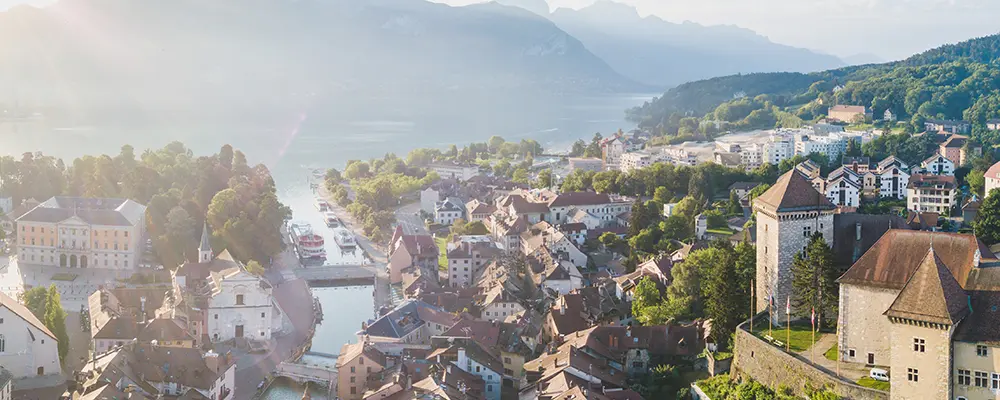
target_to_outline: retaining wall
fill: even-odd
[[[730,374],[734,377],[745,377],[753,379],[773,388],[784,386],[791,388],[797,395],[805,395],[805,387],[818,388],[828,388],[845,399],[866,400],[889,400],[889,392],[867,388],[839,378],[834,374],[812,364],[796,355],[786,353],[782,350],[756,337],[745,330],[747,323],[745,322],[737,328],[734,360]]]

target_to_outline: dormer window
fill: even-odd
[[[979,250],[977,249],[974,254],[973,262],[973,266],[975,267],[979,267],[981,258],[981,254]]]

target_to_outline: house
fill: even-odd
[[[140,343],[157,343],[162,346],[194,348],[198,346],[202,337],[205,333],[205,327],[201,325],[204,318],[200,315],[180,315],[173,319],[173,313],[169,313],[174,306],[168,299],[169,291],[163,288],[103,288],[91,294],[88,299],[90,328],[94,352],[99,353],[110,351],[134,340]]]
[[[0,214],[0,226],[6,233],[14,233],[16,237],[15,224],[16,220],[39,205],[40,203],[36,200],[34,198],[25,200],[19,205],[15,207],[9,212]]]
[[[457,316],[437,307],[419,300],[410,300],[406,301],[387,313],[368,323],[363,324],[363,328],[359,333],[359,339],[374,342],[398,343],[407,344],[429,344],[431,336],[439,335],[449,329],[457,321]]]
[[[890,109],[886,109],[884,113],[883,114],[883,120],[889,122],[895,122],[897,119]]]
[[[389,357],[372,343],[359,342],[344,344],[341,348],[335,367],[337,371],[337,397],[346,400],[361,400],[365,393],[369,377],[380,372],[389,367]]]
[[[1000,119],[988,119],[986,125],[988,130],[995,131],[1000,130]]]
[[[43,202],[17,218],[16,223],[18,242],[18,259],[21,264],[81,268],[133,269],[141,259],[145,230],[145,206],[131,200],[114,198],[91,198],[55,196]]]
[[[525,192],[521,191],[515,191],[498,200],[497,208],[499,212],[509,217],[523,217],[527,223],[533,224],[549,219],[550,210],[547,201],[537,201],[533,198],[529,198]]]
[[[730,193],[735,192],[738,199],[742,199],[746,197],[754,188],[761,184],[758,182],[734,182],[728,189]]]
[[[581,210],[591,215],[601,222],[602,226],[617,224],[616,220],[619,214],[631,211],[632,203],[629,199],[612,195],[590,192],[565,192],[549,198],[546,206],[549,214],[545,220],[557,224],[572,222],[588,222],[584,220],[570,220],[573,210]],[[588,225],[589,229],[599,227]]]
[[[954,176],[916,174],[911,176],[907,188],[907,209],[920,212],[936,212],[943,215],[950,215],[952,208],[955,204],[958,189]]]
[[[828,120],[848,123],[862,122],[871,115],[866,106],[836,105],[829,108],[827,115]]]
[[[454,242],[447,245],[448,270],[449,286],[454,287],[468,287],[473,285],[473,279],[479,270],[480,270],[488,263],[500,255],[500,251],[488,239],[485,241],[467,242],[463,241]]]
[[[943,142],[939,146],[939,154],[949,159],[956,165],[963,165],[974,156],[978,156],[982,155],[982,147],[971,143],[966,136],[952,134]]]
[[[947,120],[927,119],[924,124],[926,131],[933,132],[948,132],[954,134],[967,134],[971,132],[971,125],[968,121],[952,120]]]
[[[879,197],[884,198],[889,198],[904,199],[906,196],[905,188],[909,181],[910,175],[907,171],[909,166],[894,156],[890,156],[885,159],[880,161],[875,172],[877,175],[877,189]]]
[[[490,400],[499,400],[501,397],[501,389],[503,381],[502,377],[504,369],[501,361],[477,345],[470,343],[457,349],[457,362],[453,363],[457,367],[468,373],[479,377],[484,381],[485,391],[485,399]]]
[[[412,267],[422,269],[425,275],[436,281],[438,271],[440,250],[432,237],[428,235],[404,235],[401,226],[397,226],[390,241],[388,258],[389,262],[387,267],[391,283],[401,283],[403,270]]]
[[[572,157],[568,159],[568,167],[570,172],[577,170],[600,172],[604,166],[604,161],[599,158],[582,158]]]
[[[953,176],[956,167],[955,163],[951,161],[951,159],[939,154],[935,154],[921,162],[920,173],[924,174],[945,175]]]
[[[863,156],[857,157],[847,156],[842,157],[842,161],[841,165],[845,168],[849,169],[861,175],[869,171],[871,165],[871,161],[869,157]]]
[[[454,163],[435,163],[428,165],[427,168],[437,173],[442,179],[454,179],[462,182],[467,181],[480,174],[478,166],[470,164]]]
[[[435,204],[434,215],[434,223],[442,225],[452,225],[456,220],[463,219],[465,215],[464,203],[456,198],[448,198]]]
[[[626,303],[622,302],[611,292],[614,288],[601,287],[587,287],[568,294],[560,295],[545,317],[542,329],[542,336],[544,340],[551,342],[578,331],[584,330],[598,324],[614,323],[625,320],[630,314],[630,306]]]
[[[428,214],[434,214],[436,204],[441,200],[441,195],[439,191],[432,187],[428,187],[420,192],[420,210]]]
[[[669,257],[661,256],[656,256],[642,263],[631,273],[619,276],[613,278],[616,284],[616,294],[618,298],[629,303],[634,300],[634,290],[642,280],[647,278],[652,280],[661,290],[665,290],[672,281],[672,277],[670,273],[673,264]]]
[[[491,204],[478,201],[480,200],[473,199],[465,204],[465,208],[469,223],[470,222],[479,222],[483,221],[492,214],[497,211],[497,208]]]
[[[212,351],[204,352],[200,349],[188,348],[165,347],[154,344],[141,344],[129,343],[112,351],[95,356],[85,364],[78,375],[77,390],[80,395],[101,391],[112,394],[129,392],[151,398],[202,399],[230,399],[235,389],[235,361],[229,353],[221,355]],[[106,398],[127,398],[123,396]]]
[[[584,287],[583,275],[575,264],[567,259],[556,258],[561,254],[552,251],[547,246],[543,246],[539,250],[531,254],[527,259],[531,272],[532,281],[536,286],[548,289],[555,293],[564,294],[580,288]]]
[[[829,174],[828,178],[823,186],[828,200],[835,205],[847,207],[858,207],[860,204],[860,195],[862,191],[862,178],[858,173],[851,169],[845,167],[841,167]]]
[[[906,222],[911,230],[936,231],[940,215],[934,212],[919,212],[909,211]]]
[[[549,252],[555,254],[559,254],[559,258],[569,261],[577,266],[586,266],[587,262],[588,256],[580,250],[572,240],[564,233],[556,229],[547,222],[540,222],[530,227],[526,232],[521,234],[521,241],[520,248],[524,255],[530,256],[543,247]]]
[[[1000,188],[1000,162],[997,162],[990,167],[984,174],[985,182],[985,191],[984,195],[988,197],[994,189]]]
[[[962,214],[963,220],[966,225],[971,226],[976,219],[978,215],[978,211],[982,203],[982,202],[977,195],[973,194],[962,206]]]
[[[524,217],[520,216],[510,216],[498,213],[490,216],[484,222],[491,237],[502,251],[509,253],[520,251],[520,235],[527,230],[530,225]]]
[[[61,374],[61,367],[58,353],[56,336],[26,307],[5,294],[0,293],[0,324],[0,353],[5,354],[0,359],[0,367],[10,372],[15,379],[39,376]]]
[[[616,135],[604,139],[599,143],[602,151],[602,159],[604,163],[604,168],[609,169],[617,169],[621,163],[621,158],[626,152],[624,139]]]

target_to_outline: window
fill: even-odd
[[[913,346],[913,350],[916,352],[921,352],[921,353],[925,352],[925,339],[919,338],[914,338],[913,341],[914,342]]]
[[[214,319],[217,320],[218,320],[218,314],[214,314]]]
[[[350,379],[350,383],[355,383],[356,378],[355,376],[351,376]]]
[[[481,372],[481,367],[477,365],[476,367],[476,371],[477,373]]]
[[[988,387],[988,373],[980,371],[975,371],[974,382],[974,386],[984,388]]]
[[[504,363],[509,364],[512,362],[510,357],[504,357]],[[3,322],[1,321],[0,321],[1,324]]]
[[[371,367],[369,366],[370,367],[366,367],[366,372],[370,374],[371,372]]]
[[[128,237],[128,231],[124,231],[124,237]]]
[[[356,371],[356,367],[352,366],[351,369],[351,373],[355,373]]]
[[[492,392],[493,386],[491,385],[487,385],[487,390],[488,392]]]
[[[236,305],[244,305],[244,297],[242,294],[238,294],[237,296],[236,294]]]
[[[261,318],[265,318],[265,314],[263,311],[261,314]]]
[[[643,368],[643,363],[638,361],[637,362],[633,362],[633,368]]]
[[[918,370],[914,368],[907,368],[907,380],[911,382],[918,382]]]
[[[990,384],[991,389],[996,390],[1000,390],[1000,374],[996,373],[991,373],[991,386]]]
[[[350,393],[353,395],[354,394],[356,394],[356,387],[352,386],[350,389]]]
[[[981,357],[987,357],[988,355],[988,347],[983,345],[977,345],[976,348],[977,355]]]
[[[364,365],[364,357],[360,357],[358,360],[358,364],[360,365]]]
[[[959,369],[957,372],[957,384],[960,385],[967,385],[965,386],[971,385],[971,374],[969,370],[965,370]]]

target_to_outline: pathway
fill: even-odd
[[[815,358],[811,349],[807,349],[796,353],[802,358],[829,371],[833,371],[835,375],[838,368],[838,363],[825,357],[825,353],[836,344],[837,334],[823,334],[812,346],[815,350]],[[863,377],[868,376],[868,369],[863,365],[853,363],[841,362],[839,364],[840,374],[842,378],[854,382]]]

